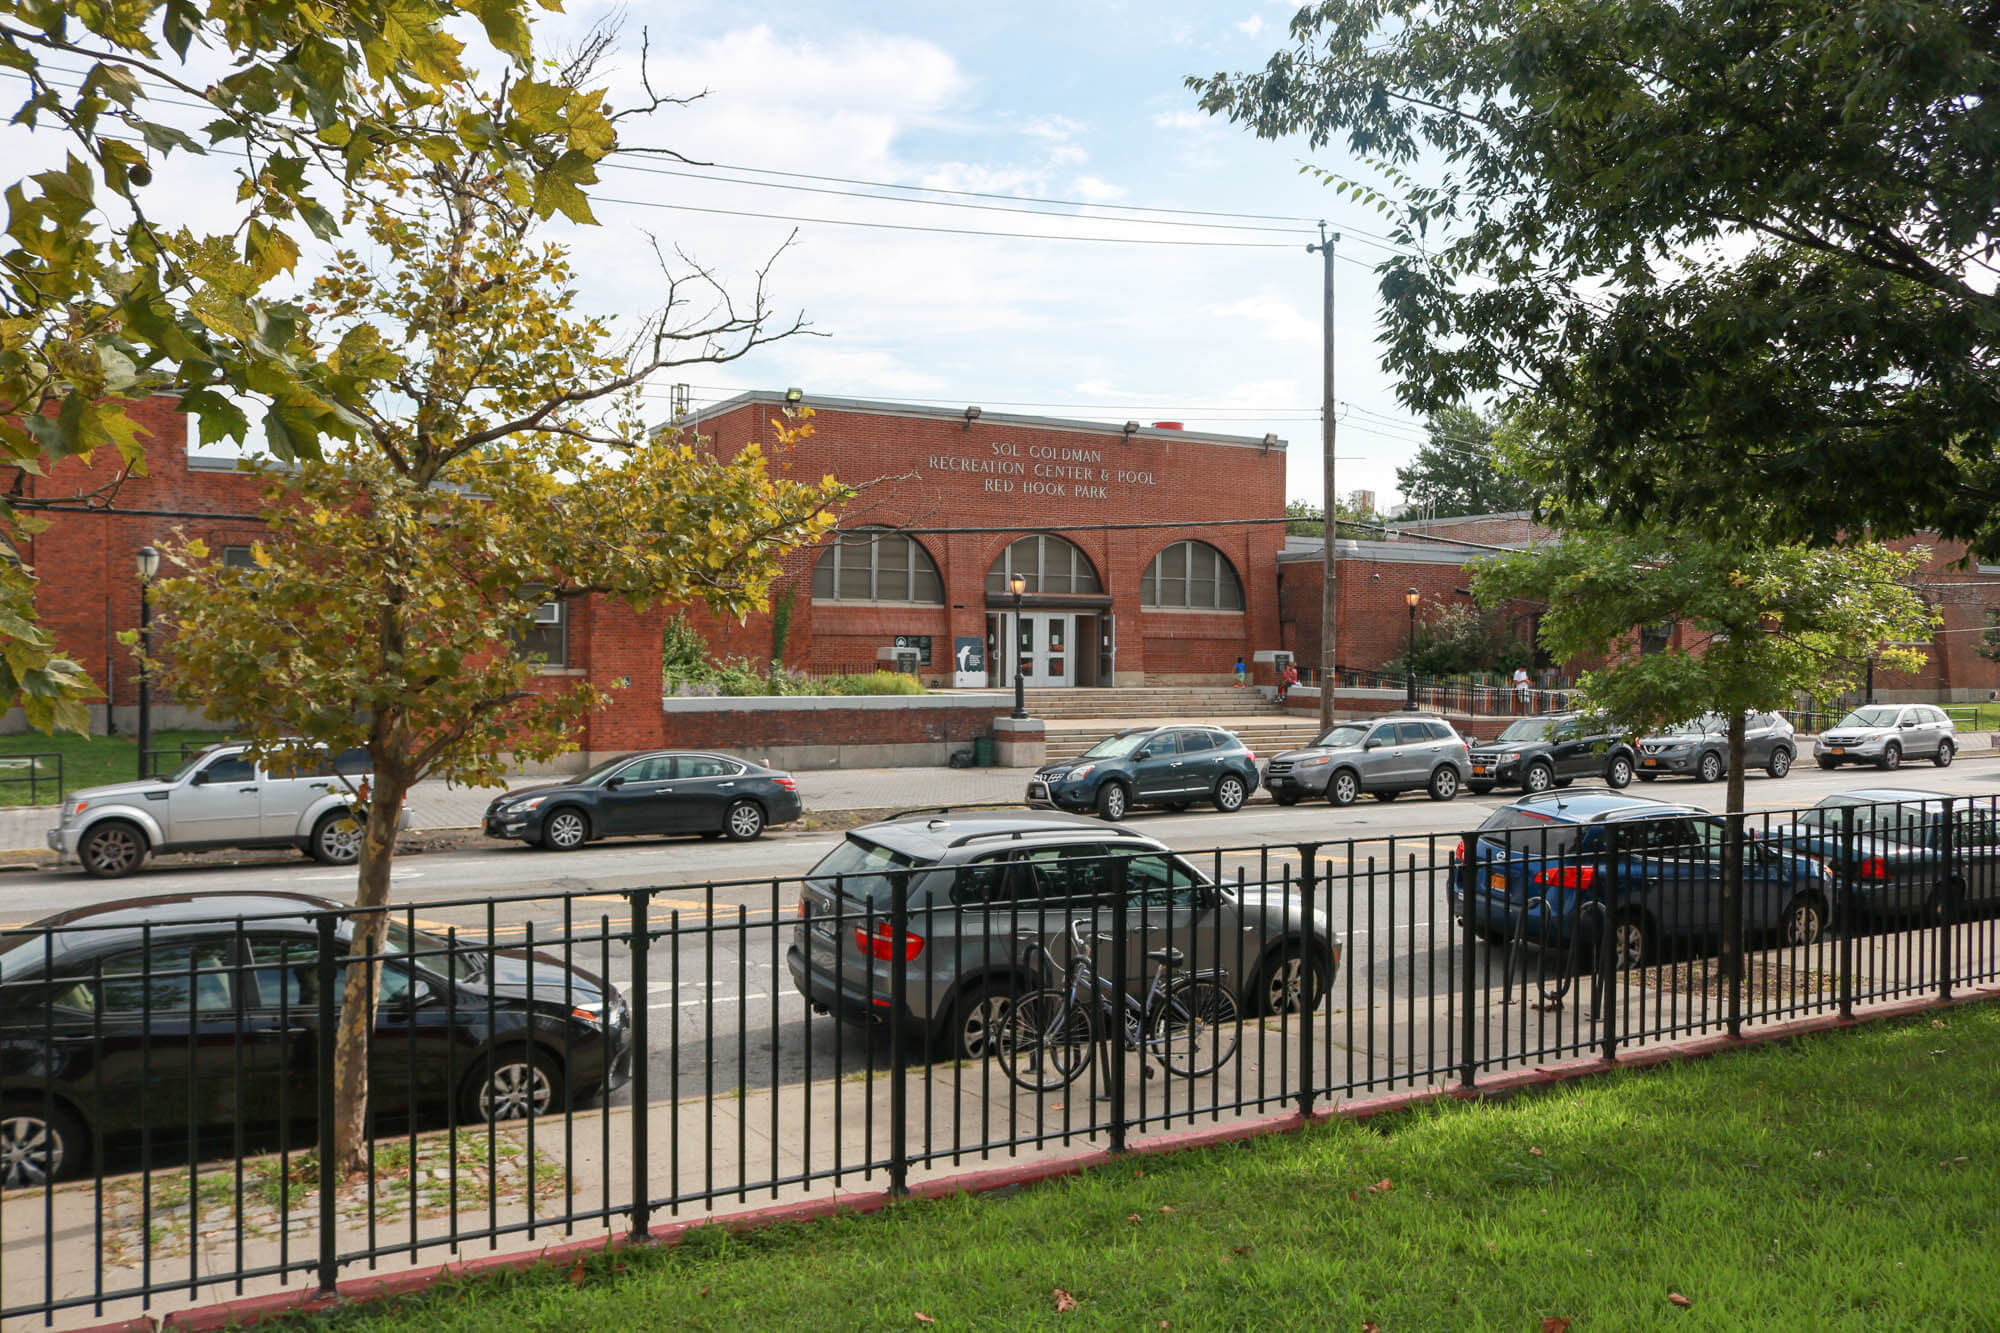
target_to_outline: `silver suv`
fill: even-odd
[[[1711,713],[1671,726],[1638,741],[1639,762],[1634,776],[1647,783],[1662,775],[1692,776],[1703,782],[1716,782],[1728,771],[1728,719],[1719,713]],[[1778,713],[1750,712],[1746,713],[1744,742],[1746,769],[1763,767],[1774,779],[1787,776],[1797,753],[1791,724]]]
[[[982,1058],[1019,993],[1054,980],[1036,976],[1025,962],[1037,941],[1059,958],[1067,957],[1070,920],[1089,916],[1101,933],[1110,931],[1116,906],[1108,896],[1114,865],[1123,865],[1126,889],[1123,975],[1136,995],[1153,969],[1149,955],[1164,954],[1177,966],[1228,983],[1250,1013],[1314,1010],[1332,983],[1342,953],[1322,910],[1307,924],[1299,895],[1281,886],[1218,884],[1154,838],[1091,818],[1058,812],[1008,813],[938,811],[917,813],[852,830],[805,878],[787,963],[795,985],[815,1009],[855,1022],[900,1021],[962,1058]],[[890,916],[898,882],[906,885],[906,928],[900,940]],[[903,1009],[896,1013],[892,979],[898,953],[906,966]],[[1114,973],[1109,955],[1096,963],[1102,977]],[[1117,942],[1099,934],[1107,956]]]
[[[1955,754],[1955,726],[1949,716],[1935,706],[1919,704],[1901,705],[1868,705],[1850,712],[1838,724],[1822,733],[1815,741],[1813,756],[1821,769],[1833,769],[1844,763],[1868,763],[1887,770],[1897,769],[1905,758],[1929,757],[1938,768],[1949,766]]]
[[[76,791],[63,802],[59,825],[48,832],[47,841],[63,862],[78,861],[92,877],[118,877],[134,872],[149,854],[228,848],[292,847],[325,864],[344,865],[357,861],[362,831],[353,811],[357,790],[369,776],[370,760],[363,748],[330,759],[322,752],[295,763],[252,758],[246,744],[210,746],[168,777]]]
[[[1279,754],[1269,761],[1263,778],[1275,802],[1289,806],[1306,797],[1324,796],[1336,806],[1350,805],[1364,790],[1381,800],[1392,800],[1403,791],[1426,790],[1433,800],[1451,800],[1471,776],[1469,746],[1448,722],[1436,716],[1400,714],[1391,719],[1337,723],[1308,747]]]

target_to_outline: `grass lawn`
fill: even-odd
[[[1946,713],[1951,716],[1960,734],[1970,731],[1985,732],[2000,729],[2000,702],[1981,702],[1973,704],[1941,705]],[[1965,748],[1962,740],[1960,748]]]
[[[28,734],[0,736],[0,806],[55,803],[59,799],[54,788],[56,769],[52,760],[35,761],[38,790],[32,793],[26,780],[29,762],[24,756],[53,753],[61,754],[64,792],[138,778],[137,742],[133,735],[79,737],[65,733],[50,737],[34,731]],[[206,745],[225,739],[220,733],[188,731],[154,731],[150,745],[156,752],[185,744]],[[155,764],[168,773],[178,764],[170,755],[155,755]]]
[[[1131,1161],[1011,1196],[908,1203],[882,1213],[734,1237],[706,1227],[678,1248],[600,1258],[575,1272],[545,1269],[304,1322],[314,1327],[419,1331],[699,1329],[1204,1329],[1457,1330],[1590,1329],[1780,1330],[2000,1328],[2000,1285],[1992,1271],[2000,1223],[2000,1007],[1984,1007],[1574,1085],[1490,1105],[1439,1105],[1365,1125],[1346,1123],[1173,1158]]]

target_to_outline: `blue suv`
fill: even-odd
[[[1207,801],[1223,812],[1237,811],[1258,787],[1259,777],[1255,754],[1234,734],[1217,726],[1167,725],[1130,728],[1098,742],[1076,758],[1047,763],[1037,770],[1026,785],[1027,806],[1079,812],[1093,811],[1106,820],[1119,821],[1136,806],[1160,806],[1181,811],[1198,801]]]
[[[1582,911],[1587,903],[1603,904],[1612,922],[1614,954],[1619,968],[1633,967],[1657,955],[1666,939],[1705,940],[1721,935],[1724,821],[1700,808],[1611,791],[1529,795],[1496,810],[1472,837],[1473,898],[1469,909],[1475,931],[1490,942],[1507,942],[1516,932],[1540,946],[1568,946],[1581,930],[1588,942],[1597,939],[1597,918]],[[1815,860],[1753,839],[1745,843],[1745,927],[1796,946],[1815,943],[1826,927],[1833,889],[1831,874]],[[1463,873],[1454,875],[1451,893],[1454,917],[1463,924],[1468,910]],[[1619,851],[1614,864],[1607,851],[1614,828]],[[1456,862],[1463,867],[1469,849],[1461,842]]]

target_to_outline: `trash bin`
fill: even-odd
[[[981,735],[974,740],[974,758],[975,766],[983,768],[995,766],[995,753],[994,742],[991,736]]]

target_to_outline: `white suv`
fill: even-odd
[[[1850,712],[1835,726],[1820,734],[1814,745],[1815,760],[1822,769],[1833,769],[1844,763],[1867,763],[1892,771],[1907,758],[1929,757],[1938,768],[1949,766],[1955,754],[1955,724],[1940,708],[1922,704],[1865,706]]]
[[[118,877],[134,872],[149,854],[228,848],[292,847],[330,865],[353,864],[358,858],[362,830],[354,810],[358,791],[370,773],[367,751],[356,748],[330,760],[323,752],[296,764],[253,759],[246,744],[212,746],[187,762],[173,776],[75,791],[62,803],[60,823],[46,838],[63,862],[78,861],[92,877]]]

